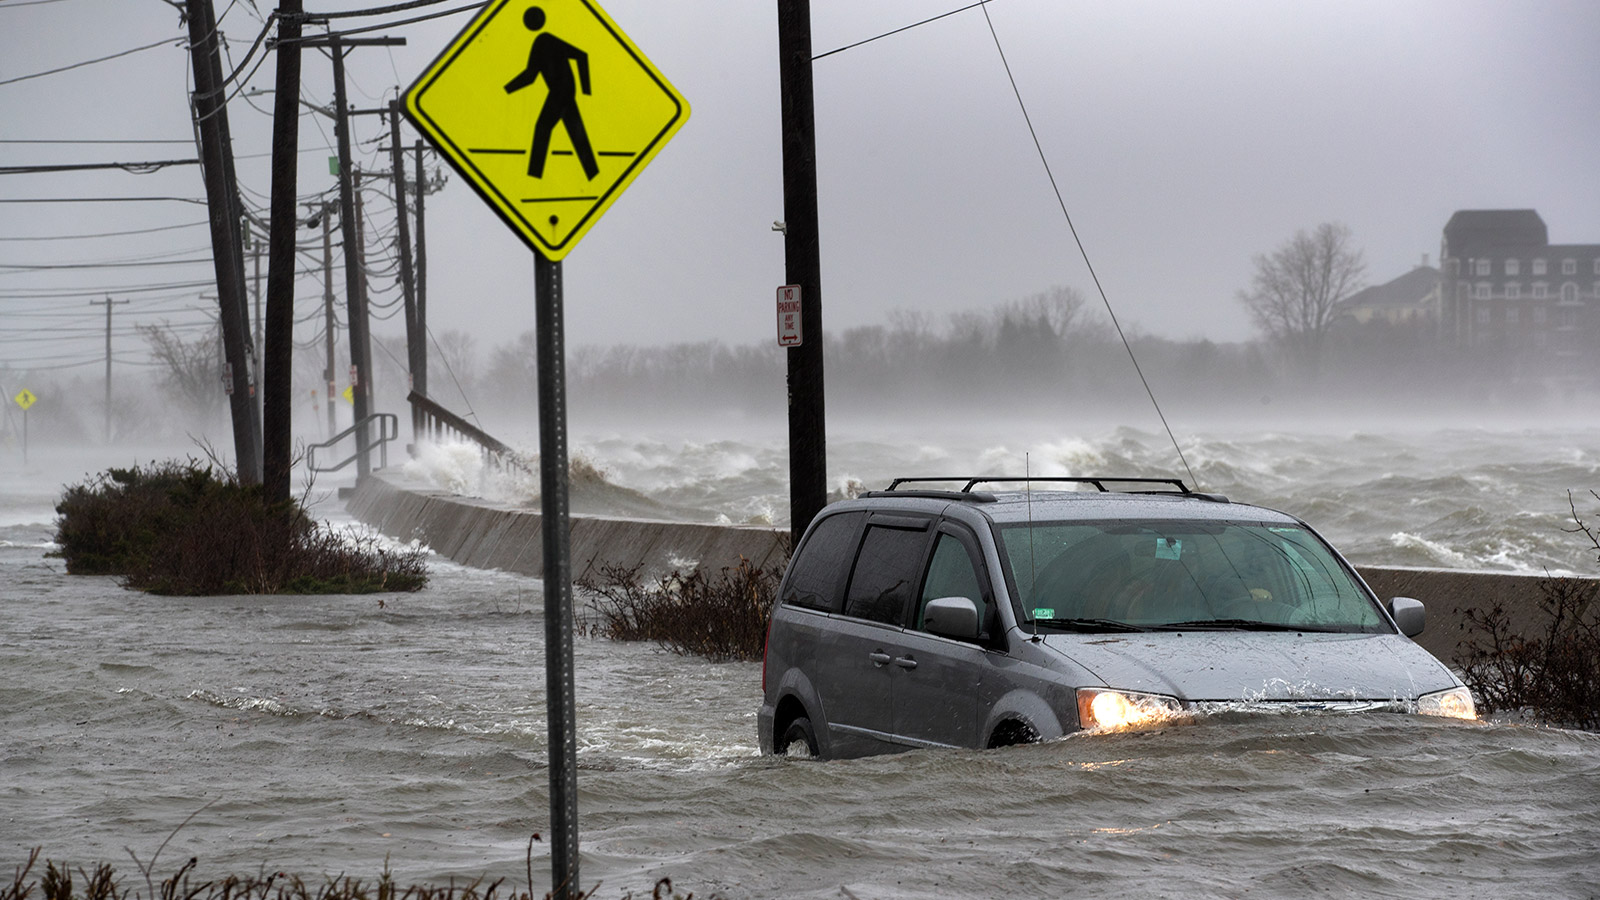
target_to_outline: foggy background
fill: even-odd
[[[1590,3],[1076,3],[994,0],[987,10],[1093,268],[1170,415],[1197,428],[1218,408],[1283,417],[1384,406],[1446,414],[1463,363],[1420,351],[1413,335],[1345,348],[1315,387],[1293,381],[1257,338],[1236,293],[1249,287],[1253,257],[1324,221],[1347,224],[1375,285],[1437,258],[1442,225],[1457,208],[1537,208],[1556,243],[1600,242],[1596,63],[1600,8]],[[1044,417],[1098,411],[1107,422],[1157,424],[1059,210],[981,9],[973,9],[816,61],[816,119],[830,412],[885,417],[963,400]],[[783,282],[782,209],[775,8],[771,3],[609,1],[607,10],[692,104],[691,120],[565,262],[574,418],[677,406],[782,420],[782,360],[774,339],[773,289]],[[0,203],[0,389],[35,391],[34,436],[100,437],[105,308],[89,301],[116,296],[114,433],[133,439],[224,433],[219,390],[211,413],[169,381],[137,326],[163,325],[196,347],[215,328],[204,206],[178,201],[106,202],[115,196],[202,198],[199,168],[179,165],[141,176],[123,172],[3,175],[0,198],[96,199],[92,202]],[[0,0],[0,152],[10,165],[193,158],[188,67],[176,10],[162,0]],[[433,395],[494,431],[533,405],[514,368],[533,323],[531,254],[451,171],[434,159],[447,185],[426,199]],[[365,193],[373,305],[378,409],[398,411],[403,390],[388,188],[373,182]],[[354,49],[347,59],[352,104],[375,108],[402,91],[470,17],[466,13],[390,29],[407,47]],[[297,439],[321,437],[321,233],[302,228],[297,310]],[[273,60],[257,53],[228,105],[246,204],[265,211]],[[813,6],[813,50],[820,54],[960,7],[962,2],[817,2]],[[300,190],[309,204],[333,193],[331,123],[308,109],[301,124]],[[261,32],[267,2],[218,2],[232,71]],[[1042,340],[1025,311],[1038,296],[1081,300],[1070,326]],[[360,168],[387,170],[386,128],[364,116],[353,127]],[[329,61],[310,50],[303,59],[305,104],[331,103]],[[165,40],[170,44],[40,77],[31,76]],[[344,294],[336,232],[333,266],[340,321]],[[1526,398],[1486,399],[1512,412],[1530,412]],[[361,9],[363,2],[328,0],[310,10]],[[1486,398],[1476,388],[1458,406],[1474,415]],[[1572,415],[1571,398],[1554,397],[1550,415]],[[15,440],[18,408],[6,403],[8,439]]]

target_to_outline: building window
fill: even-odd
[[[1568,282],[1561,287],[1561,301],[1565,303],[1576,303],[1578,300],[1578,289],[1576,284]]]
[[[1533,307],[1532,314],[1532,320],[1535,325],[1544,325],[1546,322],[1546,310],[1544,306]]]
[[[1476,299],[1488,299],[1491,295],[1490,285],[1485,282],[1480,282],[1475,287],[1475,291],[1474,295]]]
[[[1505,261],[1505,274],[1508,276],[1514,276],[1519,274],[1519,260],[1515,259],[1509,259]]]
[[[1491,318],[1491,312],[1489,308],[1485,306],[1480,306],[1477,310],[1477,323],[1481,325],[1486,325],[1490,324]]]
[[[1486,276],[1490,274],[1491,261],[1486,259],[1478,259],[1475,264],[1475,274],[1478,276]]]
[[[1535,283],[1532,288],[1532,296],[1536,299],[1545,299],[1548,295],[1547,284],[1542,283]]]
[[[1564,259],[1562,265],[1562,275],[1572,275],[1576,274],[1577,268],[1576,260],[1572,259]]]
[[[1512,282],[1505,285],[1505,297],[1509,300],[1515,300],[1520,299],[1520,284]]]
[[[1506,323],[1509,325],[1514,325],[1519,323],[1519,307],[1508,307],[1506,311]]]
[[[1546,261],[1543,259],[1536,259],[1532,261],[1532,275],[1539,276],[1547,274]]]

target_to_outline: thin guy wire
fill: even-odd
[[[1199,488],[1199,482],[1188,462],[1135,355],[1118,320],[1067,209],[1063,196],[1051,169],[1016,82],[987,9],[987,0],[983,0],[982,5],[985,19],[1040,159],[1044,167],[1066,222],[1115,329],[1161,422],[1191,481]]]

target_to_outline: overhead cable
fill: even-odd
[[[184,44],[187,40],[183,38],[168,38],[163,40],[102,57],[88,60],[53,69],[21,76],[0,80],[1,86],[60,73],[103,62],[162,46]]]

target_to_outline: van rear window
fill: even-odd
[[[837,599],[844,576],[854,555],[859,513],[846,513],[830,516],[820,521],[804,542],[791,564],[781,601],[785,604],[832,612],[838,609]]]

